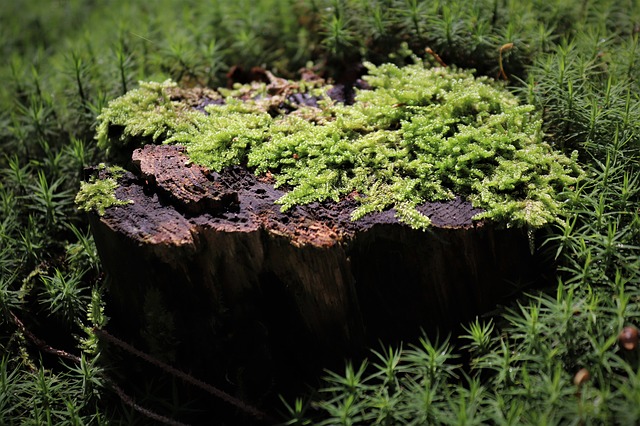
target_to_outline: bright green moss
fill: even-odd
[[[215,170],[234,164],[245,164],[259,174],[270,173],[276,178],[276,185],[291,188],[279,201],[284,210],[296,205],[329,199],[338,200],[346,194],[356,192],[362,205],[351,214],[354,221],[371,212],[394,207],[400,220],[416,228],[425,228],[431,222],[414,208],[422,202],[451,199],[458,194],[487,211],[477,217],[496,220],[509,226],[540,227],[562,216],[562,201],[558,194],[575,184],[581,173],[575,158],[568,158],[542,141],[541,120],[532,106],[519,104],[515,97],[498,84],[486,78],[475,78],[471,72],[440,68],[427,69],[420,63],[402,68],[387,64],[376,67],[368,63],[369,74],[365,78],[372,89],[359,91],[353,106],[333,102],[327,97],[320,101],[320,107],[301,107],[289,114],[279,113],[277,106],[284,98],[269,99],[249,86],[227,93],[226,105],[208,105],[204,114],[170,98],[173,83],[143,83],[140,88],[112,102],[101,115],[97,138],[101,147],[117,146],[133,137],[151,136],[154,141],[185,144],[192,160]],[[124,127],[123,136],[111,142],[106,138],[111,125]],[[250,101],[240,101],[235,98],[239,93]],[[299,91],[307,90],[298,84]]]
[[[124,169],[114,166],[108,168],[102,163],[98,168],[107,170],[110,176],[102,179],[93,178],[88,182],[81,182],[80,190],[75,198],[75,202],[79,209],[85,211],[97,211],[100,216],[104,215],[107,208],[115,206],[121,206],[133,203],[131,200],[118,200],[114,192],[118,186],[117,179],[124,173]]]
[[[168,90],[177,86],[169,80],[162,83],[148,82],[141,82],[139,88],[129,92],[124,96],[111,102],[108,108],[104,110],[98,118],[97,136],[98,146],[103,149],[116,148],[129,142],[126,136],[143,137],[150,137],[154,141],[164,138],[179,130],[189,126],[189,112],[182,103],[171,101]],[[124,132],[121,138],[109,139],[109,127],[124,126]]]

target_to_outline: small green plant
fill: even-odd
[[[84,292],[85,288],[82,287],[82,274],[74,273],[66,275],[57,268],[52,276],[46,275],[41,276],[44,285],[44,289],[42,297],[42,303],[46,305],[52,314],[63,317],[68,323],[72,323],[75,319],[83,314],[83,310],[89,298]]]
[[[117,167],[111,167],[108,169],[109,177],[100,178],[92,177],[89,182],[81,182],[79,191],[76,196],[75,202],[79,210],[90,211],[96,211],[101,216],[105,214],[107,208],[131,204],[133,200],[121,200],[117,198],[115,193],[118,186],[117,179],[121,172],[122,174],[122,169]],[[106,166],[102,165],[104,169]]]
[[[358,91],[353,107],[337,103],[325,96],[319,100],[319,107],[298,106],[291,115],[273,109],[279,103],[268,98],[255,100],[265,85],[240,87],[226,96],[224,105],[210,105],[205,108],[207,114],[191,109],[171,95],[176,89],[174,83],[142,83],[141,87],[110,103],[100,116],[97,138],[100,147],[110,149],[150,136],[152,141],[185,145],[192,160],[215,170],[234,164],[246,164],[258,174],[272,173],[278,186],[291,188],[279,201],[283,210],[315,201],[334,200],[355,192],[361,204],[351,215],[356,220],[371,212],[395,208],[399,219],[415,228],[426,228],[431,221],[415,209],[421,202],[451,199],[458,195],[468,198],[475,206],[487,210],[476,218],[492,219],[510,226],[539,227],[559,220],[563,212],[560,193],[576,183],[581,174],[575,155],[570,159],[542,142],[541,122],[531,106],[519,104],[515,97],[487,78],[473,76],[470,72],[440,68],[427,68],[422,62],[401,68],[390,64],[378,66],[366,64],[370,73],[364,77],[372,89]],[[116,127],[122,129],[121,137],[109,139],[109,130]],[[311,90],[302,83],[288,82],[296,90]],[[235,98],[242,93],[245,102]]]
[[[475,322],[471,323],[468,327],[463,326],[463,328],[466,333],[461,337],[470,341],[467,345],[462,347],[475,354],[483,354],[487,352],[491,349],[491,336],[494,329],[494,325],[492,320],[486,323],[482,323],[476,318]]]

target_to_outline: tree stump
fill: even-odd
[[[420,330],[445,334],[461,323],[493,308],[516,290],[515,286],[536,276],[536,263],[530,252],[526,232],[518,229],[501,229],[490,223],[472,221],[472,217],[481,211],[462,199],[422,204],[419,210],[431,218],[433,225],[428,231],[416,230],[397,221],[393,210],[370,214],[355,222],[350,220],[350,213],[358,204],[352,195],[338,202],[324,202],[295,207],[283,214],[275,202],[285,192],[274,188],[268,176],[260,179],[238,165],[215,173],[191,163],[181,147],[148,145],[133,152],[131,170],[118,179],[117,197],[134,203],[108,209],[102,218],[92,213],[91,222],[99,254],[109,278],[109,313],[112,327],[146,351],[214,383],[223,384],[242,397],[255,401],[300,386],[304,380],[313,380],[321,367],[339,367],[346,357],[359,356],[380,340],[390,343],[419,336]]]

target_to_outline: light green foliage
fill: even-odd
[[[232,102],[226,105],[215,107],[207,107],[208,116],[198,112],[191,112],[190,117],[192,125],[168,138],[167,142],[181,143],[187,145],[190,158],[195,162],[215,170],[219,170],[224,167],[242,162],[251,148],[264,140],[271,118],[267,113],[249,105],[245,106],[237,102]]]
[[[422,202],[451,199],[456,195],[466,197],[487,211],[479,217],[497,220],[509,226],[539,227],[557,220],[563,211],[557,193],[576,183],[580,170],[574,158],[568,158],[542,142],[541,121],[531,106],[519,104],[516,98],[497,84],[484,77],[475,78],[470,72],[441,68],[426,68],[421,62],[401,68],[389,63],[378,67],[368,63],[369,74],[365,78],[373,89],[360,91],[353,106],[334,103],[327,98],[320,102],[320,108],[302,106],[292,114],[268,114],[277,103],[259,100],[242,102],[235,98],[242,88],[227,94],[226,105],[208,105],[205,115],[171,99],[168,92],[174,85],[170,83],[143,83],[140,88],[112,102],[99,117],[98,142],[102,148],[109,147],[108,133],[111,126],[121,126],[125,132],[112,145],[138,137],[152,136],[152,140],[185,145],[192,160],[215,170],[231,165],[245,163],[259,174],[270,172],[275,176],[276,185],[292,188],[278,201],[284,210],[296,205],[329,199],[336,201],[355,190],[362,205],[351,214],[355,221],[368,213],[394,207],[400,220],[417,228],[425,228],[431,222],[414,208]]]
[[[80,182],[80,189],[75,198],[75,202],[79,210],[88,211],[96,211],[100,216],[104,215],[107,208],[118,206],[122,206],[133,203],[133,200],[120,200],[116,197],[115,192],[118,185],[117,180],[117,169],[114,169],[115,173],[113,171],[111,177],[101,178],[91,178],[89,182]]]
[[[89,302],[86,310],[87,324],[81,326],[86,335],[80,342],[82,348],[84,353],[94,355],[98,355],[100,350],[100,342],[98,337],[94,331],[94,328],[103,329],[107,324],[109,318],[105,314],[104,310],[105,306],[102,294],[102,290],[96,287],[92,289],[90,302]]]
[[[111,103],[111,108],[104,109],[98,118],[101,123],[97,129],[99,147],[104,149],[114,142],[107,141],[108,131],[107,125],[118,126],[124,126],[124,135],[144,137],[150,136],[155,141],[161,136],[168,136],[181,122],[178,111],[177,102],[172,102],[166,89],[176,86],[174,82],[166,81],[162,83],[141,83],[139,88],[129,92],[125,99],[116,100]],[[117,140],[122,142],[124,138]]]

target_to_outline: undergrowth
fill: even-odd
[[[558,263],[558,287],[520,298],[516,304],[480,319],[448,342],[428,338],[396,348],[383,347],[366,366],[347,367],[344,374],[330,372],[322,390],[309,403],[300,398],[285,417],[290,424],[487,424],[543,423],[637,424],[640,418],[638,351],[633,339],[617,340],[624,327],[638,327],[640,236],[638,181],[640,63],[637,58],[640,12],[635,1],[552,1],[480,0],[471,2],[402,0],[354,0],[198,2],[125,2],[39,1],[5,2],[0,9],[0,79],[0,277],[0,424],[149,424],[149,414],[122,393],[118,359],[105,360],[93,326],[104,327],[109,311],[100,264],[86,219],[74,206],[84,167],[105,160],[93,141],[97,117],[109,101],[138,87],[136,81],[175,81],[180,86],[225,86],[229,70],[237,82],[256,65],[288,78],[295,78],[304,66],[338,82],[353,81],[354,62],[411,64],[411,51],[420,53],[430,65],[448,64],[494,78],[508,78],[509,88],[541,115],[544,143],[569,155],[575,149],[587,176],[565,197],[566,221],[548,226],[549,236],[541,247]],[[156,421],[192,418],[193,407],[176,393],[171,380],[156,376],[145,383],[129,384],[139,403],[163,415]]]

